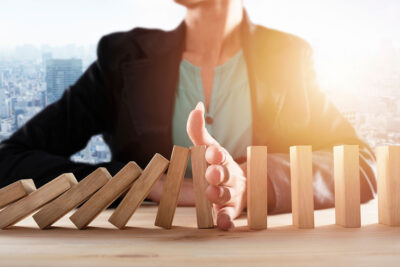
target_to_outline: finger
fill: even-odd
[[[223,185],[226,186],[234,186],[233,182],[231,178],[230,172],[227,166],[221,165],[209,165],[206,170],[205,177],[208,183],[209,184],[215,186]]]
[[[206,188],[205,193],[205,194],[208,200],[213,203],[215,204],[222,205],[226,203],[231,200],[232,195],[231,188],[222,186],[212,186],[210,185]]]
[[[217,186],[222,183],[223,180],[225,176],[224,173],[224,169],[219,165],[209,165],[206,170],[205,177],[209,185]]]
[[[222,184],[231,186],[232,182],[230,174],[235,173],[241,176],[244,176],[244,169],[235,161],[227,150],[223,147],[218,144],[214,144],[207,147],[205,155],[206,160],[208,164],[215,165],[219,165],[223,166],[226,171],[224,173],[225,175]]]
[[[216,144],[213,144],[209,146],[208,145],[205,156],[208,163],[211,164],[223,164],[226,160],[227,159],[226,150],[225,150],[220,146]]]
[[[205,121],[204,116],[205,110],[203,102],[199,102],[195,108],[189,115],[187,123],[187,132],[190,139],[194,145],[205,145],[218,144],[216,140],[210,135],[205,127]]]
[[[217,214],[217,227],[222,230],[228,230],[234,228],[233,217],[234,219],[234,208],[229,206],[227,206],[220,209],[219,210]]]

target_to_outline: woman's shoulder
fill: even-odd
[[[101,61],[106,61],[108,66],[112,67],[118,65],[127,61],[131,61],[136,59],[140,59],[145,51],[149,51],[153,53],[158,50],[162,49],[162,47],[172,43],[170,40],[177,39],[175,34],[176,30],[168,31],[158,29],[137,27],[127,31],[114,32],[103,36],[98,43],[97,51],[98,59]]]
[[[264,43],[276,46],[282,48],[293,48],[302,50],[311,48],[309,42],[297,35],[280,30],[274,29],[259,25],[256,25],[255,29],[255,33],[257,37],[259,43],[263,44]]]
[[[127,45],[131,45],[139,40],[143,38],[153,38],[169,32],[160,29],[148,28],[136,27],[128,31],[121,31],[110,33],[104,36],[100,39],[99,44],[100,45],[106,41],[111,47],[118,49],[124,48]]]

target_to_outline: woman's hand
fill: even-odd
[[[208,132],[205,127],[204,112],[204,105],[200,102],[190,114],[188,118],[187,127],[187,131],[190,138],[194,145],[207,145],[206,156],[206,160],[209,164],[205,175],[209,185],[205,192],[206,196],[213,204],[214,209],[217,215],[217,227],[223,230],[227,230],[234,227],[233,220],[240,215],[246,205],[246,179],[245,175],[246,164],[240,165],[235,162],[231,156]]]

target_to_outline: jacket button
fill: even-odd
[[[205,119],[205,122],[210,125],[213,124],[213,118],[209,116],[208,115]]]

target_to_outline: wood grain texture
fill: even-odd
[[[155,226],[164,227],[162,228],[170,229],[172,225],[173,219],[175,212],[182,183],[183,181],[186,169],[190,150],[187,148],[178,146],[174,146],[172,152],[167,174],[164,184],[156,218],[155,222]]]
[[[115,201],[119,197],[125,192],[129,189],[133,182],[138,178],[141,173],[141,169],[135,162],[131,161],[124,166],[120,171],[99,190],[85,203],[69,218],[75,225],[78,229],[82,229],[88,226],[98,215]]]
[[[360,191],[359,158],[359,149],[358,145],[342,145],[334,147],[334,173],[335,195],[335,212],[336,224],[350,228],[356,228],[361,226],[360,201]]]
[[[378,196],[378,205],[379,223],[391,226],[400,226],[400,155],[400,146],[381,146],[376,149],[377,164]]]
[[[98,168],[93,172],[86,177],[76,185],[56,199],[46,205],[39,211],[33,216],[33,218],[41,229],[47,228],[67,213],[75,208],[86,200],[91,196],[111,179],[111,176],[108,171],[104,168]]]
[[[78,183],[72,173],[66,173],[59,176],[53,180],[39,188],[38,190],[34,191],[26,197],[8,206],[4,209],[0,211],[0,228],[3,229],[12,225],[23,219],[31,214],[69,189],[74,185]]]
[[[0,189],[0,209],[26,196],[36,190],[36,187],[32,179],[22,179]]]
[[[208,184],[205,178],[205,174],[207,167],[207,163],[205,158],[206,146],[196,146],[191,148],[191,159],[192,167],[193,183],[195,198],[196,213],[197,219],[198,228],[201,229],[214,228],[214,223],[212,205],[205,195],[205,191],[208,185]]]
[[[268,179],[267,168],[267,146],[249,146],[247,149],[247,217],[249,228],[253,230],[267,229],[267,209],[268,205],[267,190]]]
[[[151,189],[155,183],[164,173],[168,166],[169,161],[159,154],[157,152],[152,159],[143,171],[139,178],[134,183],[123,199],[109,219],[109,222],[115,226],[120,229],[124,228],[131,217],[149,193],[150,193]]]
[[[312,267],[331,266],[399,266],[400,234],[399,228],[378,224],[377,207],[376,199],[362,205],[362,228],[345,228],[335,225],[335,209],[315,210],[315,229],[301,231],[292,226],[292,214],[268,215],[268,231],[248,231],[246,216],[242,216],[234,220],[236,228],[229,231],[221,231],[216,228],[197,230],[195,207],[177,207],[174,220],[179,226],[167,231],[153,225],[158,206],[143,205],[136,211],[131,226],[123,231],[116,230],[107,220],[113,210],[103,211],[87,231],[78,231],[66,216],[57,221],[49,232],[40,230],[30,216],[9,230],[0,232],[0,266],[83,266],[87,267],[132,266],[247,266],[251,265],[264,266],[308,266]]]
[[[292,215],[293,219],[293,225],[299,228],[314,228],[314,212],[313,189],[312,159],[312,150],[311,146],[292,146],[290,149],[290,162],[291,184]]]

